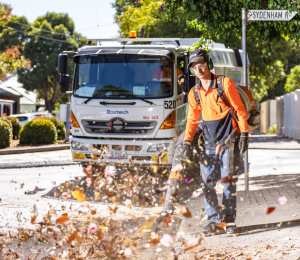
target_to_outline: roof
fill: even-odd
[[[34,105],[43,102],[37,102],[36,99],[36,95],[34,92],[30,91],[27,90],[23,88],[23,84],[22,84],[18,82],[18,78],[16,75],[12,75],[0,83],[0,94],[1,92],[1,88],[6,90],[8,92],[12,93],[16,96],[19,96],[20,98],[20,104],[25,105]]]
[[[0,95],[1,93],[3,94],[7,94],[5,95],[12,96],[20,97],[23,96],[16,91],[8,87],[4,86],[3,87],[0,83]]]

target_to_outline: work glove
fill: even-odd
[[[190,155],[190,145],[188,144],[184,144],[182,148],[181,159],[183,160],[185,160],[189,159]]]
[[[239,149],[241,154],[243,154],[246,150],[247,152],[248,146],[248,137],[245,137],[241,136],[240,138],[239,145]]]

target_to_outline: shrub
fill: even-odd
[[[57,130],[58,140],[64,140],[66,137],[66,131],[64,123],[59,120],[55,117],[46,117],[46,119],[51,120],[54,124]]]
[[[12,137],[12,133],[10,124],[5,121],[6,120],[0,119],[0,147],[5,148],[10,146]]]
[[[13,130],[13,126],[11,122],[8,118],[9,117],[3,116],[5,117],[0,117],[0,120],[5,121],[9,126],[12,132]]]
[[[9,117],[8,115],[7,119],[11,122],[13,129],[13,139],[17,139],[19,138],[19,134],[22,127],[22,126],[18,118],[16,117]]]
[[[268,134],[270,135],[275,134],[276,129],[277,125],[275,124],[273,124],[268,130]]]
[[[49,120],[44,117],[38,117],[26,123],[20,132],[20,144],[49,144],[57,142],[57,131],[55,126],[53,122]]]

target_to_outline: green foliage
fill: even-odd
[[[13,130],[12,135],[13,135],[13,139],[17,139],[19,138],[19,134],[22,127],[22,126],[18,118],[16,117],[8,117],[10,116],[6,117],[10,122],[12,125]]]
[[[189,26],[189,22],[185,20],[182,19],[182,15],[183,11],[180,9],[176,10],[176,14],[173,19],[170,19],[166,14],[166,12],[161,11],[157,11],[159,14],[158,18],[155,26],[151,26],[148,30],[149,34],[149,37],[162,38],[170,38],[174,37],[187,38],[199,38],[203,34],[199,28],[191,26]]]
[[[2,148],[9,147],[11,143],[12,135],[11,129],[10,125],[6,121],[1,118],[0,121],[0,147]]]
[[[50,25],[51,23],[52,28],[54,28],[57,26],[64,25],[64,26],[71,35],[75,32],[74,31],[75,26],[73,21],[69,16],[67,13],[59,13],[49,12],[44,16],[38,17],[33,25],[36,27],[41,27],[39,26],[45,22],[43,21],[47,21]]]
[[[57,131],[55,126],[53,122],[43,117],[38,117],[26,123],[20,132],[20,144],[51,144],[57,142]]]
[[[116,9],[115,22],[120,26],[120,37],[127,37],[130,31],[134,30],[139,34],[140,29],[144,27],[144,33],[143,37],[147,38],[148,37],[178,37],[199,38],[201,34],[199,32],[198,28],[188,26],[187,21],[182,18],[183,10],[178,8],[172,18],[166,9],[162,9],[163,1],[159,0],[152,1],[148,0],[142,0],[137,2],[133,0],[115,0],[115,2],[112,6]]]
[[[27,18],[23,17],[21,17],[11,16],[8,22],[4,25],[0,26],[0,39],[1,37],[0,46],[0,51],[4,51],[9,47],[14,46],[21,46],[23,43],[26,39],[26,35],[30,30],[30,26],[27,20]],[[22,52],[21,48],[20,49]]]
[[[286,91],[287,92],[291,92],[297,89],[300,89],[300,65],[298,65],[291,69],[291,71],[287,78],[286,83],[284,87]]]
[[[11,121],[5,116],[4,117],[0,117],[0,120],[5,121],[9,126],[12,133],[13,130],[13,126]]]
[[[11,12],[11,8],[10,6],[6,4],[0,3],[0,25],[6,24],[9,21],[9,17]]]
[[[149,32],[150,27],[155,26],[159,18],[159,11],[158,13],[159,8],[162,4],[162,1],[140,0],[139,2],[139,6],[133,5],[123,5],[124,10],[122,14],[118,15],[119,14],[115,15],[115,22],[119,25],[123,38],[124,36],[128,37],[130,31],[135,31],[139,32],[141,28],[144,28],[144,36],[149,37]]]
[[[64,123],[57,119],[58,118],[54,116],[52,117],[44,117],[47,119],[53,122],[56,128],[57,132],[57,137],[58,135],[57,139],[60,140],[64,140],[66,137],[66,131]]]
[[[298,11],[300,7],[299,1],[266,0],[237,0],[231,1],[209,0],[194,1],[182,0],[165,0],[165,9],[170,10],[171,17],[174,11],[181,7],[184,11],[184,18],[191,21],[196,19],[198,23],[206,25],[212,33],[225,37],[230,37],[233,35],[241,35],[242,25],[241,13],[243,6],[247,9],[260,9],[281,10]],[[262,39],[268,39],[268,41],[281,40],[283,35],[288,35],[294,38],[299,38],[300,35],[299,26],[300,17],[298,13],[290,22],[274,22],[262,21],[258,22],[254,21],[250,21],[247,25],[248,37],[259,40]]]
[[[268,91],[274,90],[277,83],[285,78],[286,75],[284,71],[284,66],[282,62],[278,60],[274,62],[274,63],[270,65],[266,65],[264,69],[265,74],[264,75],[260,74],[252,74],[250,75],[251,81],[251,89],[255,99],[258,100],[262,101],[268,98]]]
[[[269,135],[275,134],[276,128],[277,126],[278,125],[274,124],[269,128],[268,132],[268,136]]]

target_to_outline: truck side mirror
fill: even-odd
[[[58,71],[60,75],[60,81],[59,83],[61,87],[61,91],[62,93],[66,93],[69,89],[69,76],[67,73],[67,61],[68,57],[67,54],[62,53],[58,55]]]
[[[62,53],[58,55],[58,72],[63,75],[67,74],[67,61],[68,57],[67,54],[64,54]]]
[[[61,87],[61,91],[62,93],[66,93],[69,89],[69,75],[60,75],[60,81],[59,83]]]
[[[188,67],[189,59],[189,54],[188,52],[184,52],[183,54],[184,68],[184,89],[183,89],[186,94],[188,94],[190,89],[189,71]]]

